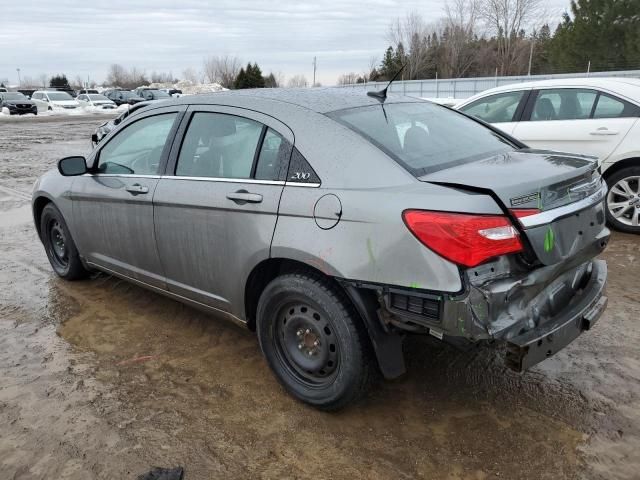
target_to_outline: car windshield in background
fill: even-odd
[[[153,93],[154,97],[159,98],[170,98],[171,96],[167,93],[163,91],[159,90],[152,90],[151,92]]]
[[[98,94],[89,94],[88,97],[93,101],[108,101],[110,100],[106,97],[102,95]]]
[[[134,93],[129,91],[120,91],[119,94],[121,94],[124,99],[131,98],[135,98],[139,97]]]
[[[16,92],[7,92],[5,93],[0,93],[0,98],[1,98],[7,101],[22,100],[27,100],[26,95],[25,97],[22,93]]]
[[[340,110],[329,114],[330,117],[358,133],[389,155],[415,176],[419,177],[438,170],[473,161],[482,158],[515,150],[515,146],[493,131],[470,119],[447,108],[425,102],[418,103],[400,103]]]
[[[47,94],[50,100],[55,101],[64,101],[73,100],[73,98],[68,94],[64,92],[47,92]]]

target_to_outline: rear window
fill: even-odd
[[[483,125],[445,107],[426,102],[416,102],[354,108],[332,112],[329,116],[361,135],[389,155],[415,176],[421,176],[439,170],[514,150],[517,148],[503,137]]]

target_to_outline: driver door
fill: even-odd
[[[113,134],[109,136],[89,160],[92,172],[76,178],[73,187],[73,212],[75,223],[78,227],[77,243],[80,251],[89,263],[160,288],[165,288],[165,281],[155,242],[152,198],[165,164],[177,126],[185,108],[177,106],[157,109],[135,115]]]

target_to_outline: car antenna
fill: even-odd
[[[375,98],[382,102],[386,101],[387,95],[387,91],[390,86],[404,69],[406,65],[406,62],[396,73],[383,90],[377,91],[367,91],[367,95]]]

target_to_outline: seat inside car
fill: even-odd
[[[554,120],[556,117],[556,113],[552,103],[550,99],[546,98],[540,98],[536,103],[535,112],[538,120]]]
[[[559,110],[559,114],[560,118],[565,119],[574,119],[581,118],[581,108],[576,95],[574,92],[569,92],[561,95],[561,102]]]
[[[227,142],[229,136],[235,135],[236,131],[235,120],[231,117],[220,115],[215,117],[214,121],[205,121],[194,118],[190,125],[185,143],[179,160],[176,174],[185,176],[206,177],[220,177],[223,173],[223,159],[230,157]]]

